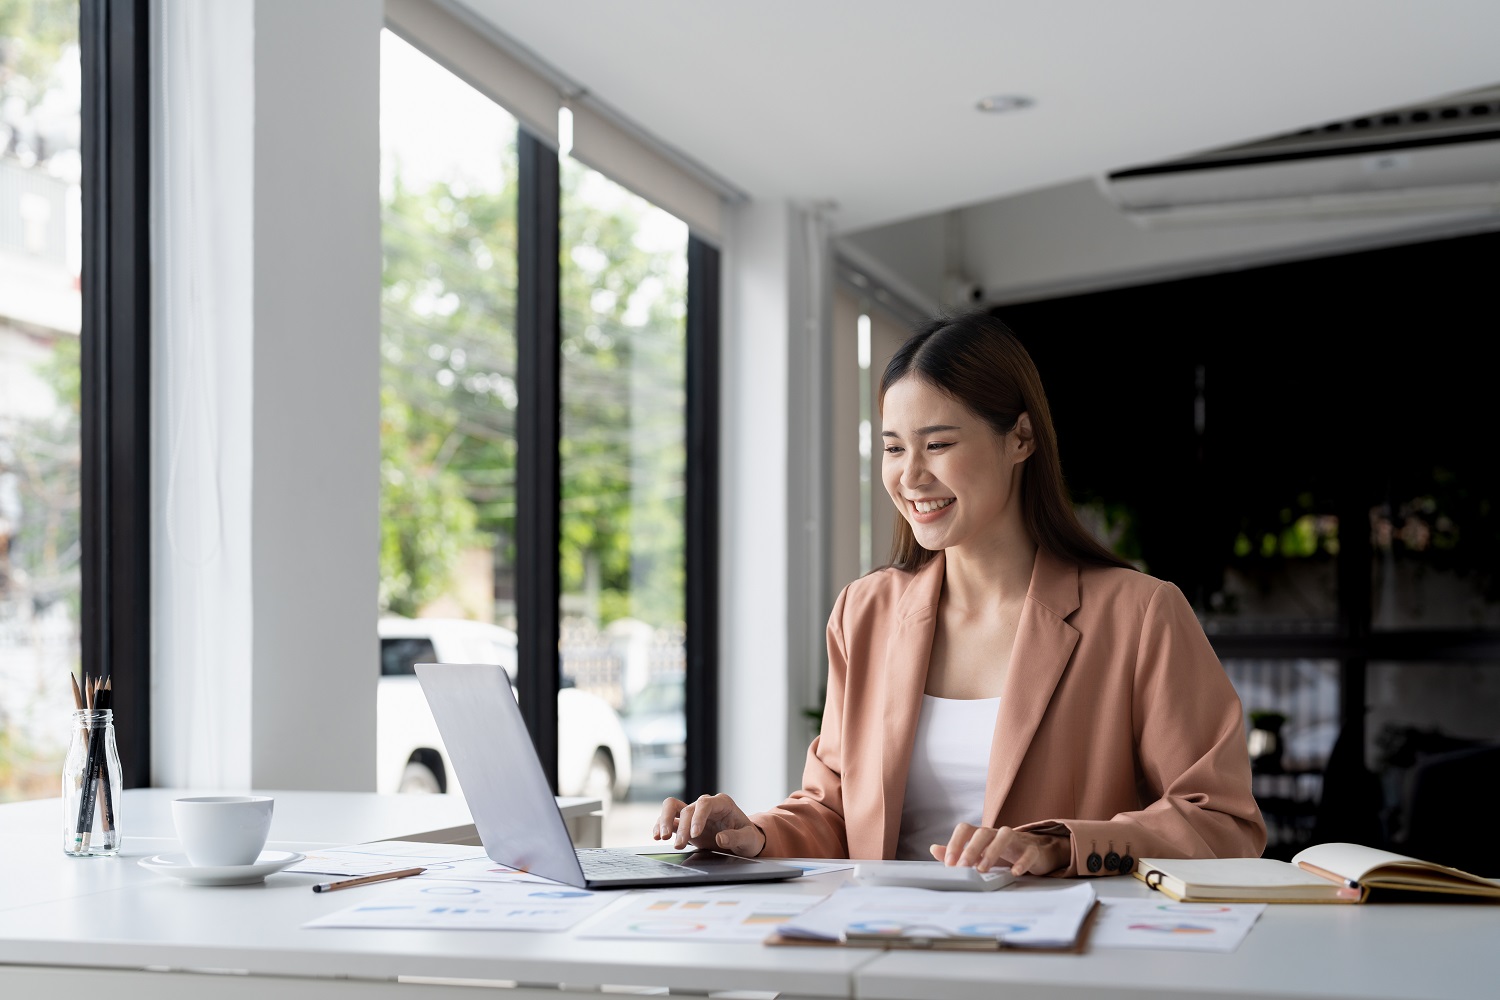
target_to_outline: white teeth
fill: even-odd
[[[955,498],[947,498],[947,499],[928,501],[914,501],[914,505],[918,512],[931,512],[945,507],[954,502]]]

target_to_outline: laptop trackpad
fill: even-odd
[[[632,853],[667,863],[698,870],[707,878],[730,880],[774,880],[802,876],[803,869],[781,863],[775,859],[745,858],[736,855],[714,851],[663,852],[646,849],[635,849]]]
[[[662,853],[646,850],[633,850],[634,854],[661,862],[699,870],[754,866],[762,863],[755,860],[713,851],[695,851]]]
[[[660,885],[773,880],[797,877],[804,873],[800,868],[757,859],[749,859],[714,851],[664,851],[646,848],[582,849],[577,852],[589,884],[634,885],[656,884]]]

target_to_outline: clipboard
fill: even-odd
[[[841,941],[783,936],[778,932],[765,939],[764,944],[777,947],[872,948],[887,950],[912,950],[990,952],[1008,951],[1032,953],[1081,954],[1085,952],[1091,931],[1102,906],[1101,901],[1096,900],[1079,927],[1078,933],[1071,945],[1044,947],[1008,945],[1003,939],[995,939],[968,937],[923,937],[918,935],[862,934],[847,935]]]

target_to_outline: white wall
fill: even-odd
[[[895,289],[918,306],[938,306],[945,301],[945,270],[947,243],[948,213],[939,213],[887,225],[839,234],[835,242],[842,248],[852,248],[858,263],[874,263],[875,279],[887,283],[904,282],[906,287]]]
[[[1143,229],[1132,222],[1105,198],[1090,178],[971,206],[959,213],[958,263],[980,284],[987,302],[998,303],[1053,297],[1441,237],[1500,225],[1500,219],[1472,222],[1456,221],[1454,216],[1395,217],[1329,221],[1271,222],[1164,231]],[[947,301],[945,251],[952,255],[947,239],[952,220],[942,213],[842,235],[839,240],[874,258],[934,300]]]
[[[241,4],[160,3],[154,221],[158,346],[154,360],[154,519],[153,782],[174,787],[373,789],[377,644],[380,228],[378,190],[379,0],[262,0]]]

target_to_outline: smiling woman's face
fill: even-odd
[[[882,404],[883,457],[882,474],[884,485],[921,546],[932,551],[966,545],[982,547],[999,540],[1022,520],[1019,501],[1020,465],[1031,452],[1028,418],[1023,414],[1012,432],[998,435],[985,420],[952,397],[918,379],[907,376],[889,387]]]

